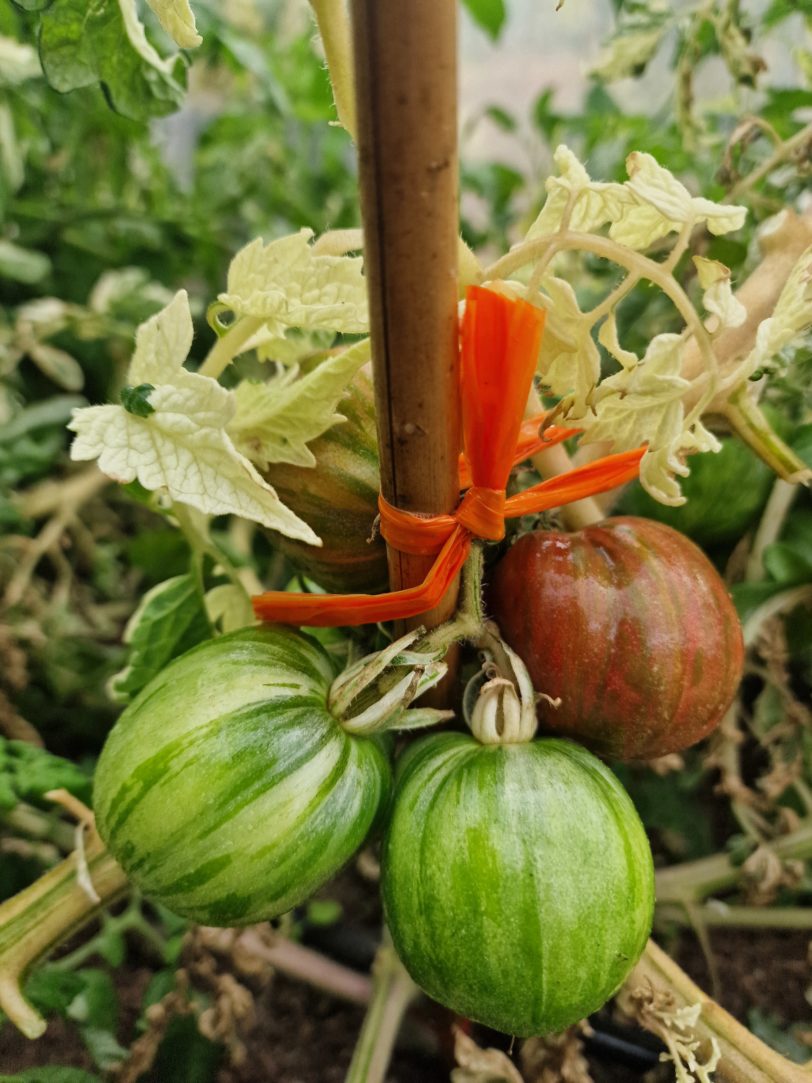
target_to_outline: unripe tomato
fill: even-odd
[[[246,629],[198,646],[165,668],[124,712],[106,741],[95,775],[94,804],[99,834],[130,877],[146,893],[187,918],[209,925],[239,925],[271,918],[304,901],[346,863],[363,842],[387,802],[391,784],[390,766],[379,739],[347,734],[326,708],[327,691],[335,674],[329,658],[317,642],[300,633],[279,627]]]
[[[651,925],[654,896],[653,864],[647,839],[633,805],[617,779],[596,757],[577,745],[556,738],[513,744],[481,744],[469,735],[448,732],[423,738],[402,759],[382,854],[382,892],[386,918],[400,958],[416,982],[435,999],[460,1014],[504,1032],[525,1036],[560,1031],[600,1007],[619,987],[644,949]]]
[[[380,537],[370,540],[378,510],[377,503],[380,481],[373,389],[370,378],[363,371],[357,375],[338,408],[346,418],[309,445],[318,465],[309,468],[282,463],[271,464],[262,475],[276,490],[282,501],[312,527],[323,543],[321,548],[270,532],[274,544],[301,570],[326,590],[335,593],[374,592],[386,589],[388,580],[385,545]]]
[[[738,616],[721,578],[701,550],[683,535],[660,523],[631,517],[618,517],[574,533],[537,532],[521,536],[495,569],[489,594],[490,606],[505,639],[524,660],[537,691],[562,701],[557,709],[544,700],[538,706],[542,723],[550,731],[578,740],[602,755],[623,760],[648,759],[686,748],[713,731],[734,698],[743,670],[743,642]]]

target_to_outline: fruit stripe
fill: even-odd
[[[345,863],[366,838],[389,791],[389,766],[378,742],[347,735],[324,707],[333,667],[316,643],[287,630],[251,630],[232,637],[231,650],[224,656],[222,640],[206,644],[173,663],[125,713],[106,744],[97,771],[96,814],[100,833],[133,880],[179,914],[210,924],[244,924],[284,912],[310,895]]]
[[[419,985],[456,1012],[506,1032],[524,1035],[560,1030],[600,1006],[614,992],[645,945],[653,907],[653,873],[647,842],[633,805],[617,780],[595,757],[567,741],[549,740],[519,745],[481,746],[464,734],[444,734],[427,737],[411,751],[400,774],[382,856],[382,891],[387,920],[402,959]]]

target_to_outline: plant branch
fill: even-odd
[[[765,161],[736,183],[728,192],[726,198],[734,200],[756,185],[797,150],[803,147],[805,143],[812,143],[812,122],[801,129],[788,139],[780,143],[774,151]]]
[[[730,906],[718,900],[712,900],[707,904],[695,909],[692,915],[684,905],[677,903],[658,903],[655,914],[655,923],[658,927],[668,923],[675,923],[695,928],[697,924],[708,927],[801,930],[812,930],[812,909],[805,907],[784,907]]]
[[[747,563],[745,578],[746,582],[757,582],[763,580],[766,574],[763,564],[764,550],[777,540],[782,531],[788,514],[799,491],[799,486],[788,482],[779,477],[775,480],[767,503],[762,514]]]
[[[810,1075],[802,1066],[792,1063],[764,1043],[703,992],[674,961],[653,942],[649,941],[644,954],[625,983],[624,990],[634,1000],[649,1002],[659,994],[661,1002],[670,1004],[674,1010],[699,1005],[702,1010],[693,1029],[697,1038],[709,1043],[715,1040],[721,1053],[717,1071],[727,1083],[809,1083]],[[662,1037],[662,1028],[651,1025],[651,1012],[641,1011],[638,1016],[642,1024]]]
[[[674,903],[682,904],[700,901],[715,893],[734,889],[739,881],[740,869],[726,854],[716,854],[708,857],[658,870],[656,877],[656,897],[659,904]],[[770,848],[781,861],[793,859],[808,859],[812,857],[812,819],[802,821],[796,830],[770,841]]]
[[[47,1027],[45,1021],[24,997],[21,987],[31,966],[125,892],[128,882],[124,872],[104,847],[94,828],[89,831],[83,855],[77,850],[20,893],[0,904],[0,1007],[14,1024],[29,1038],[39,1037]],[[82,884],[83,872],[87,875],[97,897],[92,899]]]
[[[562,506],[558,513],[563,524],[570,530],[577,530],[601,521],[605,516],[600,504],[594,497],[586,497],[578,501]],[[538,452],[531,457],[532,464],[541,477],[545,479],[552,478],[573,469],[573,464],[564,446],[559,444]],[[543,405],[536,389],[532,387],[528,398],[526,416],[533,416],[543,411]]]
[[[407,1008],[419,993],[418,988],[407,974],[396,953],[387,932],[378,951],[373,967],[373,982],[372,995],[348,1072],[344,1083],[384,1083],[395,1041]]]
[[[265,322],[261,317],[244,316],[235,320],[234,324],[215,342],[198,370],[198,374],[215,379],[219,378],[234,358],[242,352],[247,342],[258,332]]]

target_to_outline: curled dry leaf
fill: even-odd
[[[521,1074],[506,1054],[493,1048],[483,1049],[459,1028],[455,1028],[455,1056],[458,1066],[451,1072],[451,1083],[524,1083]]]
[[[584,1022],[567,1030],[561,1034],[529,1039],[522,1046],[520,1055],[523,1069],[529,1083],[593,1083],[587,1060],[583,1053],[582,1035],[590,1033],[590,1027]]]

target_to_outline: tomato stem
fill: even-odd
[[[24,997],[21,986],[31,966],[126,891],[128,882],[123,871],[106,849],[93,828],[88,834],[84,849],[84,869],[98,899],[92,899],[82,882],[82,861],[77,850],[27,888],[0,905],[0,1007],[14,1024],[29,1038],[39,1037],[45,1030],[46,1022]]]
[[[384,928],[384,938],[373,965],[373,986],[372,995],[348,1072],[344,1083],[384,1083],[393,1048],[406,1010],[419,993],[419,989],[411,979],[397,956],[388,932]]]

